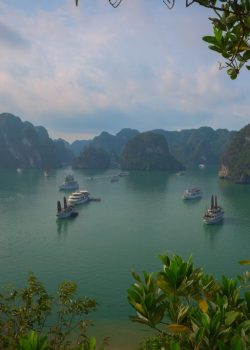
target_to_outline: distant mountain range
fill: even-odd
[[[86,168],[91,167],[97,167],[101,164],[104,167],[118,165],[122,160],[124,168],[124,151],[128,152],[127,145],[131,145],[132,140],[138,140],[137,137],[144,134],[134,129],[126,128],[113,135],[105,131],[91,140],[76,140],[71,144],[62,139],[54,140],[50,138],[46,129],[41,126],[35,126],[29,122],[23,122],[20,118],[8,113],[0,114],[0,167],[31,167],[36,168],[59,167],[64,164],[72,164],[74,158],[79,158],[73,162],[76,167]],[[202,163],[209,165],[219,165],[223,155],[228,148],[232,140],[237,133],[226,129],[222,129],[214,130],[209,127],[203,127],[196,129],[190,129],[179,131],[168,131],[160,129],[153,130],[152,132],[165,138],[167,151],[178,163],[184,166],[193,166]],[[105,161],[102,162],[101,155],[105,156]],[[83,157],[84,148],[86,151]],[[92,149],[99,150],[96,152]]]
[[[198,129],[190,129],[179,131],[167,131],[160,129],[153,130],[153,132],[164,136],[168,144],[169,152],[181,163],[185,166],[191,166],[203,163],[210,165],[219,165],[222,156],[225,150],[236,133],[235,131],[229,131],[226,129],[220,129],[214,130],[209,127],[202,127]],[[86,146],[91,146],[105,150],[111,157],[117,161],[119,160],[123,150],[129,140],[130,140],[141,133],[137,130],[131,129],[123,129],[115,135],[112,135],[105,131],[91,140],[79,140],[72,143],[69,147],[77,157]]]
[[[44,127],[40,126],[37,127],[29,122],[22,122],[20,118],[8,113],[2,113],[0,116],[0,168],[52,168],[52,167],[56,168],[65,163],[70,164],[74,156],[73,152],[69,149],[66,148],[64,142],[60,140],[54,141],[50,138],[47,131]]]

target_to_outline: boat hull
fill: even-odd
[[[78,205],[86,203],[89,201],[89,198],[83,198],[85,199],[72,200],[68,199],[68,203],[71,205]]]
[[[220,217],[222,218],[212,219],[207,220],[209,219],[204,219],[203,217],[203,220],[204,224],[208,225],[219,224],[217,223],[222,223],[222,222],[224,219],[224,217]]]
[[[56,215],[58,220],[64,219],[75,218],[77,215],[78,217],[78,212],[72,211],[70,212],[63,212],[59,213]]]
[[[193,196],[183,195],[183,199],[186,200],[193,200],[202,198],[202,195],[195,195]]]

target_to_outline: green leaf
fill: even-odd
[[[239,315],[240,313],[237,311],[232,310],[232,311],[227,312],[225,315],[225,324],[226,326],[230,326],[236,319]]]
[[[136,311],[138,311],[142,316],[147,317],[147,314],[142,305],[138,303],[136,303],[134,307],[135,307]]]
[[[201,38],[203,39],[202,40],[211,44],[216,44],[216,40],[214,36],[205,36]]]
[[[250,329],[250,320],[247,320],[243,322],[238,326],[242,329],[244,329],[244,331],[246,331]]]
[[[134,271],[131,272],[133,277],[137,282],[141,283],[141,279],[139,275]]]
[[[180,345],[179,344],[175,342],[171,342],[170,346],[170,350],[181,350]]]
[[[158,324],[163,319],[166,307],[162,304],[163,305],[158,306],[155,311],[153,316],[153,320],[154,324]]]
[[[235,336],[232,340],[231,344],[231,348],[229,349],[234,350],[245,350],[244,342],[242,338],[243,337],[236,335],[238,336]]]
[[[90,346],[90,350],[94,350],[96,345],[96,340],[93,336],[92,338],[91,336],[89,344]]]

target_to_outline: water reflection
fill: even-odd
[[[165,172],[155,172],[138,171],[134,172],[131,172],[129,176],[126,177],[126,185],[128,186],[128,190],[138,192],[154,192],[161,193],[165,191],[169,178],[170,174],[169,174]]]
[[[185,205],[192,207],[193,206],[200,205],[201,201],[202,198],[196,198],[198,199],[184,200],[182,201],[186,204]]]
[[[205,225],[204,223],[203,228],[204,232],[207,239],[209,239],[212,248],[213,247],[215,246],[216,239],[217,239],[220,232],[222,232],[223,226],[225,219],[223,221],[217,224],[211,225]]]
[[[68,233],[68,230],[71,224],[72,218],[71,220],[69,219],[61,219],[63,220],[58,220],[56,221],[57,225],[57,233],[59,238],[61,238],[62,235],[65,239]]]
[[[25,170],[21,173],[17,173],[16,169],[1,169],[0,174],[0,193],[6,193],[10,194],[23,193],[28,194],[38,190],[38,185],[39,187],[40,182],[44,180],[43,171],[34,169]]]

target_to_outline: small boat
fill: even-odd
[[[111,177],[111,181],[112,183],[120,181],[119,180],[119,176],[117,175],[115,175]]]
[[[67,175],[65,178],[65,180],[63,184],[59,186],[59,190],[77,190],[79,187],[79,185],[77,181],[75,181],[73,175]]]
[[[64,206],[62,209],[60,201],[57,202],[57,213],[56,215],[57,219],[61,219],[74,218],[77,216],[78,216],[78,212],[75,211],[72,206],[68,206],[67,203],[66,197],[64,197]]]
[[[206,167],[205,164],[201,163],[200,165],[199,163],[199,168],[202,169],[204,169]]]
[[[211,204],[210,208],[205,211],[203,218],[203,222],[206,224],[214,224],[218,223],[222,221],[224,217],[224,211],[222,207],[218,206],[217,201],[217,196],[213,196],[212,194],[211,200]]]
[[[23,169],[18,167],[17,170],[16,168],[17,173],[22,173],[23,171]]]
[[[175,174],[178,176],[182,176],[186,174],[186,172],[184,171],[180,171]]]
[[[123,171],[119,173],[118,176],[121,177],[128,176],[129,174],[129,172],[125,171]]]
[[[49,177],[49,170],[47,169],[44,170],[44,175],[45,177]]]
[[[88,191],[86,191],[82,190],[82,191],[72,193],[68,198],[68,203],[73,206],[76,205],[85,203],[89,201],[90,199],[90,195]]]
[[[183,195],[183,199],[186,200],[198,199],[202,197],[202,193],[200,189],[196,187],[192,188],[189,188],[184,191]]]

